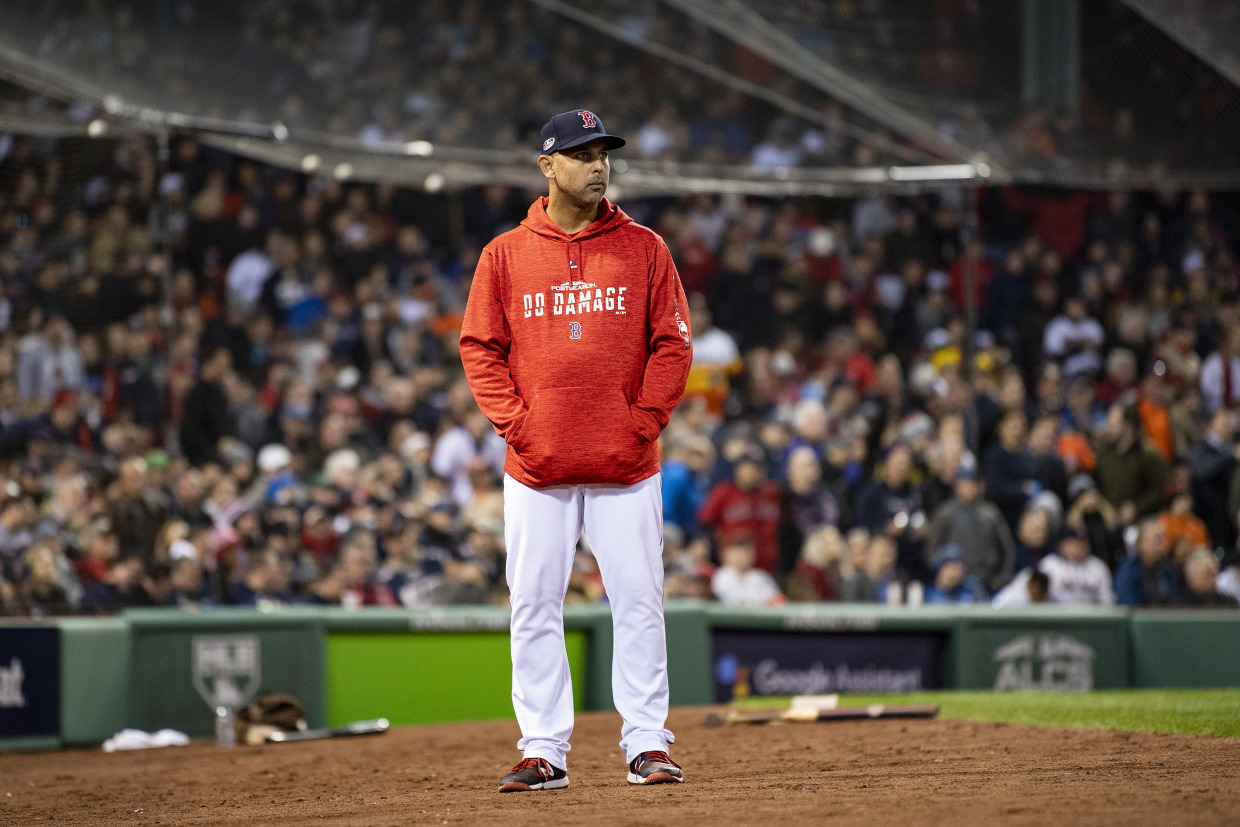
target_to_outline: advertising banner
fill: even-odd
[[[940,633],[850,633],[824,634],[716,629],[712,633],[715,701],[728,702],[752,696],[781,696],[837,693],[860,694],[887,694],[942,688],[941,662],[947,635]]]
[[[60,646],[59,629],[48,626],[9,626],[0,628],[0,738],[55,737],[59,731],[61,698],[60,675]]]

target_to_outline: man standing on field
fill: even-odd
[[[598,117],[585,109],[556,114],[542,129],[539,166],[549,183],[549,195],[534,202],[519,227],[494,239],[483,251],[471,286],[460,342],[462,362],[478,405],[508,445],[504,470],[506,575],[511,595],[512,697],[522,737],[517,744],[524,757],[500,783],[503,792],[567,787],[567,756],[574,715],[569,667],[564,644],[562,607],[578,539],[583,529],[598,563],[614,616],[613,698],[623,718],[622,737],[630,784],[682,782],[681,768],[666,754],[674,735],[665,728],[668,706],[666,644],[662,603],[662,524],[658,438],[684,390],[692,355],[687,302],[669,251],[662,239],[604,199],[610,172],[609,153],[626,142],[606,132]]]

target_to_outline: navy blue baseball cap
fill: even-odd
[[[622,147],[627,143],[624,139],[607,133],[600,119],[591,111],[582,109],[570,111],[554,115],[543,127],[540,134],[540,154],[547,155],[575,147],[601,138],[607,141],[606,148],[610,150]]]

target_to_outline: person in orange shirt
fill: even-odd
[[[1142,384],[1141,397],[1137,407],[1144,430],[1159,453],[1169,462],[1175,458],[1175,444],[1168,406],[1169,398],[1168,390],[1161,376],[1156,373],[1151,372]]]
[[[1210,537],[1204,522],[1193,513],[1193,502],[1191,494],[1186,490],[1180,490],[1174,497],[1169,508],[1160,515],[1173,557],[1178,565],[1181,554],[1186,554],[1197,548],[1211,546]]]
[[[1064,462],[1069,473],[1092,473],[1096,465],[1096,455],[1085,436],[1076,430],[1065,428],[1057,440],[1055,450],[1057,454]]]

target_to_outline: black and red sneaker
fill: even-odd
[[[660,751],[648,751],[639,754],[629,765],[627,779],[630,784],[644,784],[677,783],[684,782],[682,768],[672,760],[666,752]]]
[[[499,792],[527,791],[564,788],[570,785],[566,770],[557,768],[543,758],[526,758],[513,767],[510,773],[502,778]]]

